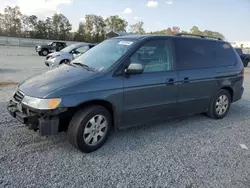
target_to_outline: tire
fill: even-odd
[[[46,49],[42,49],[40,53],[41,53],[42,56],[47,56],[49,53],[50,52]]]
[[[38,52],[39,56],[43,56],[41,52]]]
[[[243,61],[244,67],[247,67],[249,62],[249,59],[246,59]]]
[[[93,105],[95,106],[90,106],[85,108],[85,109],[78,111],[73,117],[69,125],[67,134],[69,142],[76,148],[85,153],[89,153],[94,151],[98,149],[105,143],[108,138],[111,128],[112,125],[111,116],[107,109],[101,106]],[[98,123],[98,120],[101,120],[99,124],[90,123],[93,122]],[[95,127],[97,125],[97,129],[90,129]],[[98,128],[98,125],[104,128]],[[99,135],[103,133],[102,137]],[[96,138],[97,142],[95,143]],[[100,119],[103,118],[102,120]]]
[[[65,64],[69,63],[70,61],[66,59],[62,60],[59,64],[60,65],[64,63]]]
[[[227,90],[223,89],[221,90],[220,90],[214,98],[208,110],[207,115],[208,116],[211,118],[216,119],[220,119],[224,118],[227,114],[230,108],[231,102],[231,95]],[[224,101],[224,103],[220,103],[220,101]],[[222,109],[220,112],[220,107],[222,107]]]

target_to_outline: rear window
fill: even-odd
[[[231,47],[231,46],[226,43],[206,40],[195,39],[179,38],[180,39],[175,39],[175,43],[177,66],[178,69],[190,69],[207,68],[217,66],[225,66],[232,65],[235,61],[235,56]]]

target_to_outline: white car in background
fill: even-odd
[[[78,44],[73,44],[61,50],[62,51],[52,53],[46,56],[45,65],[51,67],[57,66],[63,63],[67,63],[71,62],[71,61],[84,53],[88,50],[96,45],[97,44],[89,43],[76,43]]]

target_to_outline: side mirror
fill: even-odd
[[[124,72],[127,74],[141,74],[143,72],[143,68],[142,64],[138,63],[131,63],[128,67]]]

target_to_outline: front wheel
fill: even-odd
[[[68,138],[70,143],[75,147],[81,151],[87,153],[92,152],[98,149],[104,144],[107,139],[111,129],[111,124],[112,122],[110,113],[104,107],[95,105],[96,106],[91,106],[77,112],[73,117],[68,128]]]
[[[49,53],[50,52],[46,49],[42,49],[41,52],[42,56],[47,56]]]
[[[218,93],[214,98],[208,110],[207,115],[212,118],[215,119],[220,119],[224,118],[227,114],[230,108],[231,102],[231,96],[229,92],[227,90],[223,89],[218,92]]]

